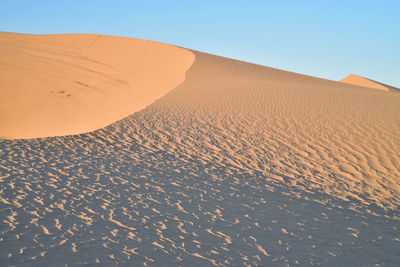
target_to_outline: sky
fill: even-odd
[[[367,0],[284,0],[280,1],[232,0],[196,1],[156,0],[56,0],[0,0],[0,31],[41,34],[60,33],[88,33],[114,35],[148,39],[267,66],[332,80],[338,80],[352,73],[400,88],[400,1],[396,0],[373,1]]]

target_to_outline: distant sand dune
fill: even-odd
[[[195,56],[187,50],[164,44],[145,40],[99,35],[80,34],[40,35],[17,34],[0,32],[0,138],[28,138],[54,136],[83,133],[101,128],[125,117],[147,106],[183,81],[185,73],[193,62]]]
[[[385,91],[389,91],[393,87],[374,81],[357,75],[351,74],[341,80],[339,81],[341,82],[355,85],[372,88]]]

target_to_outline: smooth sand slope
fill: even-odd
[[[341,82],[355,85],[360,86],[372,88],[385,91],[389,91],[393,87],[374,81],[364,77],[352,74],[351,74],[339,81]]]
[[[169,45],[145,40],[99,35],[77,34],[47,35],[31,35],[0,32],[0,138],[28,138],[54,136],[83,133],[101,128],[125,117],[147,106],[183,81],[185,72],[194,61],[194,56],[190,51]]]
[[[150,106],[102,129],[81,135],[24,140],[0,140],[0,265],[114,264],[160,266],[297,266],[396,266],[400,260],[400,211],[400,93],[385,91],[315,78],[184,49],[195,57],[184,81]]]

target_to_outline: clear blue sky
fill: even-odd
[[[338,80],[350,73],[358,74],[400,88],[400,1],[396,0],[373,1],[365,0],[303,0],[267,1],[181,0],[144,0],[140,1],[104,0],[0,0],[0,31],[31,33],[91,33],[115,35],[149,39],[286,70],[334,80]]]

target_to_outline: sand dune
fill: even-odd
[[[195,58],[183,82],[146,108],[97,131],[79,135],[23,140],[0,140],[0,265],[114,264],[160,266],[194,265],[235,266],[307,266],[311,265],[342,266],[395,266],[400,260],[399,204],[400,200],[400,94],[392,91],[367,90],[359,86],[316,78],[188,50]]]
[[[339,81],[341,82],[355,85],[372,88],[385,91],[389,91],[391,87],[391,86],[386,85],[357,75],[351,74]]]
[[[125,117],[147,106],[183,81],[185,73],[193,62],[194,56],[190,51],[176,47],[151,41],[129,38],[82,34],[40,35],[17,34],[1,32],[0,40],[0,138],[29,138],[66,135],[88,132],[101,128]]]

